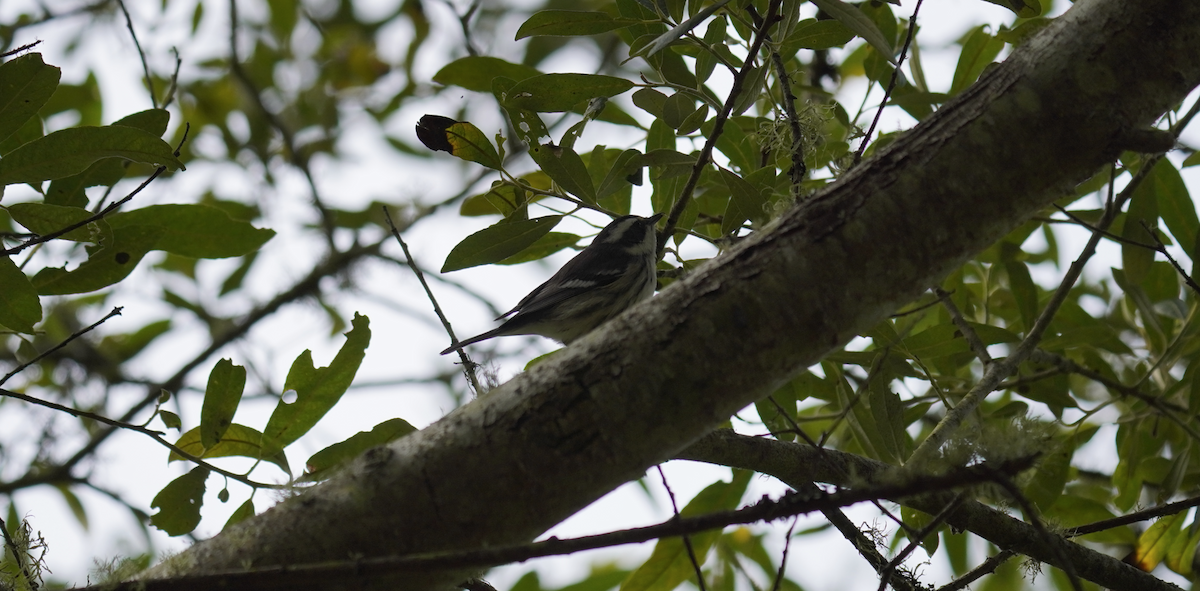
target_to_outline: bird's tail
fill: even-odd
[[[504,326],[502,326],[459,342],[457,344],[447,348],[440,353],[440,355],[446,355],[460,348],[485,340],[508,333],[503,332]]]

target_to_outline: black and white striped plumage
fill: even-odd
[[[496,319],[508,318],[500,327],[459,342],[460,347],[498,336],[533,334],[545,336],[567,344],[589,332],[634,304],[651,296],[656,286],[656,268],[657,252],[655,226],[662,213],[646,218],[630,215],[618,218],[605,227],[594,239],[592,243],[566,264],[553,276],[522,299],[513,309]],[[457,348],[453,345],[440,353],[444,356]]]

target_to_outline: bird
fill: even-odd
[[[657,246],[655,224],[662,217],[661,213],[646,217],[631,215],[618,217],[601,230],[591,243],[550,278],[528,294],[511,310],[499,316],[495,320],[507,319],[499,327],[464,340],[442,351],[442,356],[462,347],[499,336],[538,334],[568,344],[591,331],[636,303],[650,297],[656,288]]]

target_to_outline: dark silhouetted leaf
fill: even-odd
[[[481,265],[495,263],[523,251],[555,227],[561,220],[563,216],[546,216],[528,220],[512,221],[503,221],[473,234],[467,237],[451,250],[441,270],[443,273]]]

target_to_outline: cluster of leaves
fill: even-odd
[[[689,237],[721,246],[762,226],[776,211],[829,182],[855,161],[849,142],[862,136],[863,110],[851,117],[823,86],[818,62],[829,59],[824,50],[863,40],[834,67],[835,79],[862,76],[881,87],[895,86],[889,101],[919,121],[974,82],[1006,47],[1020,44],[1050,22],[1037,4],[1005,5],[1021,18],[996,33],[983,26],[967,31],[950,87],[940,92],[928,88],[914,45],[907,75],[895,69],[909,25],[886,4],[816,1],[822,20],[798,18],[802,2],[700,5],[619,0],[596,11],[545,10],[531,15],[515,36],[617,36],[644,65],[639,82],[597,74],[548,74],[494,57],[468,56],[450,63],[434,76],[438,82],[492,95],[538,169],[521,175],[508,171],[503,136],[490,139],[471,123],[428,115],[417,127],[426,145],[499,172],[490,189],[462,202],[461,215],[500,215],[502,221],[465,239],[449,254],[442,271],[531,260],[576,244],[580,236],[551,231],[563,217],[585,209],[615,215],[627,213],[643,170],[648,169],[650,209],[678,216],[666,228],[677,247]],[[1022,493],[1039,515],[1068,528],[1116,517],[1149,500],[1165,501],[1197,489],[1200,463],[1189,451],[1198,442],[1194,422],[1200,410],[1195,311],[1198,293],[1187,287],[1188,278],[1155,254],[1174,243],[1193,261],[1199,252],[1196,209],[1176,163],[1127,153],[1113,171],[1104,171],[1055,204],[1070,209],[1065,220],[1048,209],[954,273],[940,286],[953,306],[938,305],[939,296],[915,303],[757,405],[758,414],[776,437],[813,441],[900,466],[946,412],[978,381],[985,365],[962,332],[964,322],[986,347],[1013,347],[1028,335],[1054,290],[1034,282],[1032,266],[1062,271],[1056,223],[1096,224],[1104,211],[1081,205],[1105,186],[1137,175],[1128,210],[1118,216],[1108,232],[1121,243],[1123,263],[1107,280],[1084,280],[1069,291],[1033,357],[981,405],[969,441],[958,442],[970,457],[1006,457],[1037,450],[1046,454],[1036,470],[1022,478]],[[1088,535],[1084,540],[1132,548],[1135,562],[1147,571],[1162,563],[1183,576],[1192,576],[1200,523],[1183,510],[1140,533],[1133,527],[1116,527]],[[622,589],[670,589],[694,574],[678,540],[662,541],[646,564],[623,579]],[[1073,455],[1107,424],[1115,424],[1120,462],[1112,475],[1091,474],[1072,467]],[[578,147],[584,127],[592,120],[638,129],[638,148]],[[931,555],[943,543],[955,573],[970,571],[966,538],[943,527],[920,542]],[[714,585],[733,585],[726,575],[741,564],[735,555],[717,552],[709,574]],[[746,58],[763,20],[777,7],[782,16],[760,54]],[[624,94],[652,120],[647,124],[608,99]],[[710,87],[715,70],[725,70],[734,92],[723,97]],[[904,508],[902,518],[912,532],[930,523],[930,516]],[[568,113],[558,121],[572,124],[555,139],[541,114]],[[622,576],[607,568],[588,580],[601,589]],[[697,558],[703,565],[713,540],[698,543]],[[518,587],[541,589],[532,573]],[[871,143],[867,153],[891,141],[886,134]],[[803,98],[799,115],[792,111],[791,97]],[[680,271],[663,262],[664,279]],[[696,263],[676,256],[684,272]],[[1012,585],[1008,574],[992,584]]]
[[[13,397],[80,417],[73,426],[47,418],[38,442],[0,441],[0,449],[41,448],[29,462],[23,475],[5,454],[8,479],[0,488],[10,498],[7,529],[14,533],[21,523],[12,492],[52,484],[85,529],[90,522],[76,489],[93,487],[121,503],[121,495],[70,473],[91,458],[116,427],[142,432],[169,449],[168,462],[187,460],[198,466],[163,489],[151,504],[160,511],[149,517],[143,507],[125,504],[136,518],[174,535],[190,533],[199,522],[208,475],[214,472],[249,485],[250,493],[268,485],[211,464],[208,459],[237,456],[280,468],[287,482],[315,482],[367,448],[412,432],[412,425],[395,418],[310,456],[303,477],[292,472],[284,452],[342,398],[359,367],[370,338],[367,319],[322,303],[335,333],[349,327],[346,344],[328,367],[315,367],[310,351],[297,357],[282,384],[254,388],[286,395],[262,430],[234,422],[247,381],[247,370],[226,358],[211,369],[197,426],[165,406],[188,382],[189,372],[278,309],[308,297],[324,298],[320,278],[339,274],[379,250],[380,236],[372,247],[330,251],[328,263],[298,285],[253,310],[231,310],[221,298],[238,293],[251,273],[263,270],[258,254],[276,232],[256,226],[265,215],[257,202],[173,184],[185,162],[236,170],[257,179],[265,169],[269,186],[281,164],[305,170],[314,155],[339,155],[340,108],[394,70],[376,55],[375,37],[388,20],[366,23],[348,2],[318,16],[290,3],[274,6],[266,23],[235,22],[255,41],[246,62],[222,58],[199,64],[198,78],[180,80],[179,69],[160,75],[142,58],[153,108],[101,125],[102,99],[95,72],[78,86],[60,82],[60,70],[26,47],[5,54],[0,69],[0,189],[9,188],[0,215],[4,254],[0,259],[0,331],[6,336],[1,358],[12,371],[0,378],[5,404]],[[144,260],[161,281],[161,303],[201,321],[213,345],[194,359],[180,359],[174,377],[157,383],[142,379],[135,358],[185,330],[173,315],[97,339],[86,333],[121,310],[94,324],[96,308],[120,296],[121,284]],[[7,47],[23,30],[68,21],[108,24],[128,34],[121,3],[111,0],[60,13],[38,9],[0,27],[0,38]],[[328,224],[317,230],[331,246],[334,231],[362,232],[380,217],[378,202],[353,212],[324,207],[318,196],[317,211]],[[409,48],[416,53],[429,31],[418,3],[407,3],[389,18],[412,23],[418,34]],[[283,62],[323,73],[287,94],[275,71]],[[410,82],[394,103],[375,106],[369,111],[382,121],[418,90],[408,62],[398,69]],[[293,51],[292,35],[315,21],[324,34],[322,45]],[[235,259],[214,282],[197,270],[210,259]],[[206,3],[195,3],[190,33],[197,35],[205,22],[227,19],[205,14]],[[89,33],[88,27],[55,40],[71,52]],[[220,138],[226,151],[196,150],[196,137]],[[115,393],[135,389],[145,392],[133,406],[120,402]],[[254,513],[249,499],[238,507],[230,524]],[[153,419],[182,434],[172,437],[146,426]],[[263,95],[279,98],[284,109],[268,110]],[[140,425],[129,422],[152,409],[153,415]],[[182,203],[158,203],[166,192]],[[170,142],[162,139],[179,115]],[[230,492],[224,487],[217,497],[227,503]],[[66,428],[79,429],[73,443]],[[65,127],[46,133],[48,123]],[[155,190],[167,182],[171,191]]]
[[[341,399],[361,363],[370,333],[362,315],[346,323],[319,279],[341,275],[380,244],[378,203],[343,211],[325,204],[309,164],[318,157],[337,162],[344,115],[352,105],[383,123],[425,94],[453,95],[506,118],[506,132],[488,135],[469,122],[476,110],[422,118],[417,135],[427,146],[464,159],[491,187],[463,184],[459,215],[501,219],[453,248],[442,271],[537,260],[586,240],[586,236],[553,230],[568,215],[622,215],[634,209],[663,213],[663,284],[702,261],[684,258],[685,242],[722,247],[749,234],[856,163],[855,143],[869,155],[896,136],[870,134],[867,100],[855,110],[836,100],[841,83],[858,78],[891,91],[887,101],[919,122],[972,84],[1006,48],[1017,46],[1051,21],[1037,1],[991,0],[1017,15],[1011,27],[976,27],[961,36],[958,62],[947,89],[927,85],[911,23],[883,2],[756,0],[750,3],[619,0],[584,6],[549,4],[516,29],[525,54],[511,60],[468,52],[436,72],[433,89],[414,75],[416,57],[432,36],[421,2],[411,0],[368,23],[348,1],[314,12],[271,1],[260,22],[233,13],[230,55],[204,62],[197,80],[149,73],[148,88],[180,88],[179,113],[208,144],[162,140],[172,117],[165,104],[100,127],[99,85],[92,76],[80,85],[60,84],[58,71],[30,52],[0,64],[0,180],[32,188],[0,212],[7,256],[0,257],[0,324],[12,334],[5,362],[37,361],[23,384],[97,415],[131,416],[183,385],[190,371],[274,310],[309,296],[319,301],[336,333],[349,325],[346,342],[328,367],[316,368],[308,351],[297,357],[282,384],[260,389],[285,394],[261,428],[234,422],[251,372],[227,358],[208,373],[199,421],[183,431],[185,420],[160,407],[155,415],[179,431],[168,460],[197,463],[155,497],[152,523],[175,536],[195,530],[212,471],[259,489],[268,485],[218,467],[210,461],[239,456],[273,466],[294,477],[285,452]],[[888,320],[756,405],[761,425],[781,439],[805,439],[892,464],[902,463],[986,369],[963,332],[971,332],[995,354],[1024,339],[1051,298],[1051,289],[1034,281],[1074,254],[1060,250],[1058,224],[1096,224],[1104,215],[1087,200],[1109,182],[1144,177],[1107,234],[1122,241],[1122,265],[1103,278],[1086,277],[1067,293],[1034,355],[975,412],[975,438],[955,443],[967,456],[1002,457],[1038,448],[1051,451],[1020,484],[1030,507],[1064,528],[1091,523],[1196,491],[1200,458],[1190,458],[1200,397],[1194,334],[1196,294],[1153,246],[1160,239],[1194,262],[1199,250],[1200,221],[1178,168],[1195,164],[1131,155],[1057,202],[1071,217],[1049,209],[955,272],[941,285],[953,309],[932,296]],[[272,232],[250,224],[264,215],[257,204],[206,192],[195,204],[109,208],[117,183],[183,169],[183,162],[228,165],[273,184],[282,166],[306,175],[328,261],[260,308],[223,313],[207,303],[240,290]],[[199,297],[163,288],[163,302],[203,321],[213,346],[197,359],[181,360],[176,378],[150,387],[144,404],[122,409],[75,396],[83,384],[135,385],[127,363],[176,327],[166,318],[90,345],[80,340],[66,357],[47,354],[87,324],[83,319],[151,251],[161,251],[153,270],[185,278]],[[778,576],[780,561],[766,552],[763,533],[740,529],[691,537],[695,565],[679,539],[664,540],[638,569],[597,568],[578,588],[672,589],[702,568],[713,588],[764,587]],[[1091,542],[1131,548],[1144,569],[1161,563],[1189,577],[1200,524],[1181,511],[1144,530],[1124,525],[1085,536]],[[86,525],[71,470],[103,441],[103,431],[86,416],[80,424],[89,444],[65,462],[39,457],[0,493],[53,484]],[[412,425],[394,418],[309,457],[302,482],[321,480],[360,451],[410,433]],[[1072,466],[1073,453],[1114,423],[1120,462],[1112,474],[1089,473]],[[691,515],[736,507],[751,477],[739,470],[730,481],[711,484],[681,511]],[[972,569],[967,537],[942,527],[920,541],[928,553],[943,549],[956,575]],[[601,56],[599,73],[545,73],[542,63],[582,46]],[[378,55],[378,38],[399,22],[413,32],[405,54],[395,65]],[[507,8],[484,7],[464,17],[462,31],[485,31],[503,21]],[[199,259],[241,257],[214,285],[196,272]],[[46,118],[72,112],[79,125],[44,134]],[[427,160],[436,155],[389,136],[396,153]],[[919,528],[932,518],[904,507],[903,525]],[[0,30],[3,43],[38,19],[25,18]],[[615,130],[622,139],[588,146],[583,137]],[[986,584],[1015,588],[1012,570],[1002,570]],[[209,18],[202,1],[192,14],[192,34]],[[542,589],[532,572],[515,588]],[[247,499],[228,523],[254,513]],[[46,260],[76,262],[71,270],[44,265]],[[8,528],[20,522],[10,502]]]

